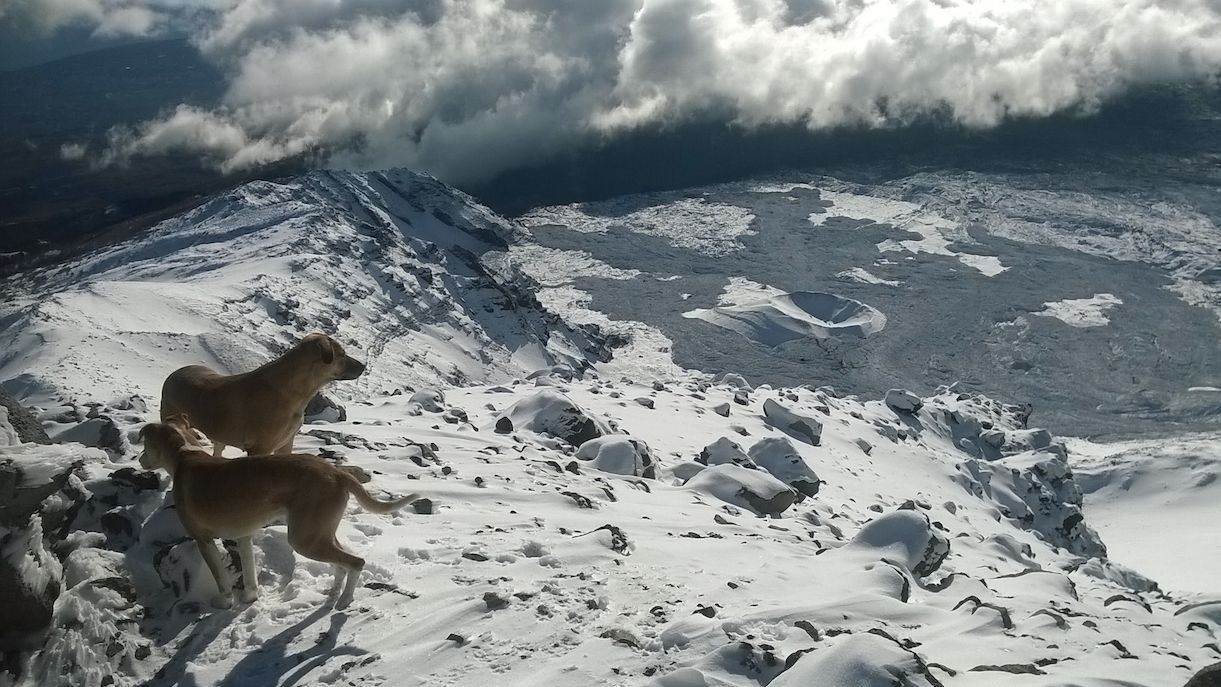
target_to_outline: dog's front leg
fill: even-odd
[[[195,541],[200,552],[213,576],[219,590],[219,596],[213,601],[213,605],[219,608],[226,609],[232,607],[232,583],[229,577],[228,571],[221,559],[221,555],[211,538],[196,537]]]
[[[215,441],[213,443],[213,457],[223,457],[223,452],[226,446],[223,442]]]
[[[240,599],[245,603],[254,602],[258,597],[258,578],[251,537],[247,536],[237,539],[239,556],[242,570],[242,589]]]

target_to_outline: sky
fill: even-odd
[[[1214,81],[1221,70],[1221,2],[1215,0],[412,0],[0,0],[0,35],[20,36],[33,54],[74,32],[101,43],[171,35],[186,37],[227,75],[226,95],[216,108],[170,107],[158,118],[113,129],[107,144],[88,153],[105,164],[169,152],[196,152],[222,171],[238,171],[305,154],[333,166],[364,169],[404,166],[426,169],[455,182],[479,182],[506,170],[546,162],[578,146],[646,127],[663,127],[710,115],[745,128],[796,123],[817,130],[840,126],[895,127],[934,115],[970,128],[988,128],[1011,118],[1090,111],[1136,86],[1160,82]]]

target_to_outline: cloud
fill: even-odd
[[[185,30],[184,20],[202,11],[219,10],[226,6],[203,0],[3,0],[0,4],[0,28],[12,32],[31,32],[37,35],[49,35],[62,28],[74,26],[91,27],[97,37],[142,37],[159,35],[175,29]]]
[[[227,71],[229,88],[216,110],[180,107],[161,118],[112,133],[110,159],[174,151],[199,151],[223,169],[241,169],[305,153],[327,156],[330,164],[366,168],[406,165],[427,169],[453,182],[479,181],[502,171],[547,160],[577,145],[643,127],[657,127],[714,113],[745,127],[798,122],[815,129],[847,125],[894,127],[934,113],[969,127],[990,127],[1013,117],[1038,117],[1068,110],[1087,111],[1139,84],[1215,78],[1221,68],[1221,6],[1205,0],[801,0],[271,0],[219,0],[192,25],[195,45]],[[69,5],[90,0],[55,0]]]

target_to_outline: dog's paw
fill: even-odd
[[[347,608],[351,604],[353,597],[350,593],[345,595],[340,595],[335,601],[333,607],[336,610],[342,610]]]
[[[226,595],[220,595],[213,598],[211,603],[213,607],[223,610],[230,609],[233,605],[233,600],[232,596]]]
[[[258,594],[257,590],[249,590],[243,589],[238,592],[239,599],[243,603],[252,603],[258,599]]]

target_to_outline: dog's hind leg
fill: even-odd
[[[232,584],[228,571],[212,538],[194,537],[199,551],[213,576],[219,590],[219,595],[212,604],[220,608],[228,608],[232,606]]]
[[[241,600],[247,603],[255,601],[258,597],[258,577],[251,537],[247,536],[237,540],[242,572],[242,585]]]
[[[343,609],[351,602],[359,575],[365,564],[364,560],[344,550],[337,542],[334,534],[343,515],[347,500],[346,492],[330,503],[317,505],[315,511],[307,513],[290,512],[287,519],[289,543],[296,552],[308,558],[338,565],[335,587],[339,588],[340,569],[347,575],[343,588],[335,602],[335,609]]]

